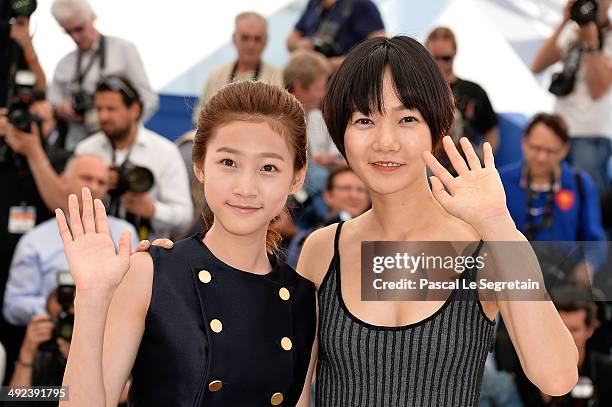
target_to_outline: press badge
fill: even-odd
[[[12,234],[23,234],[29,231],[34,228],[36,219],[36,210],[34,206],[14,206],[10,207],[8,224],[8,232]]]

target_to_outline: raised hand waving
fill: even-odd
[[[108,223],[103,203],[98,199],[93,201],[89,188],[82,188],[82,212],[80,211],[78,197],[72,193],[69,198],[69,205],[70,227],[68,227],[66,217],[61,209],[56,209],[56,218],[70,269],[77,288],[77,292],[96,291],[112,294],[122,280],[129,268],[131,250],[130,231],[122,232],[119,243],[119,249],[117,253],[110,235]]]

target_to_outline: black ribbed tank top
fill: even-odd
[[[493,348],[495,323],[485,315],[479,300],[477,290],[454,290],[442,307],[433,314],[420,322],[398,327],[385,327],[372,325],[360,320],[349,312],[341,296],[340,258],[338,244],[342,222],[337,227],[334,243],[334,256],[319,291],[319,348],[316,377],[316,407],[429,406],[438,407],[475,406],[478,401],[486,357]],[[462,273],[461,277],[475,281],[475,269]],[[482,241],[475,254],[481,249]]]

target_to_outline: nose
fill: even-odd
[[[242,171],[237,177],[233,189],[233,193],[237,196],[244,198],[250,198],[258,196],[258,190],[256,178],[251,171]]]
[[[375,151],[386,152],[394,152],[399,151],[400,145],[396,131],[389,125],[382,124],[378,129],[375,137],[376,137],[372,147]]]

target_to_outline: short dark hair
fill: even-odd
[[[539,123],[541,123],[545,125],[559,137],[563,143],[567,143],[569,140],[568,128],[567,124],[563,118],[557,114],[539,113],[534,116],[527,126],[523,137],[527,137],[535,126]]]
[[[341,174],[346,173],[344,172],[349,172],[353,173],[353,170],[349,167],[345,165],[341,165],[341,166],[334,168],[330,173],[327,179],[326,185],[326,189],[327,191],[331,191],[334,187],[335,178]]]
[[[419,110],[431,131],[432,139],[432,149],[447,134],[454,120],[454,102],[451,90],[437,64],[431,55],[418,41],[406,36],[396,36],[391,38],[378,37],[362,41],[350,51],[345,60],[331,78],[322,106],[323,115],[329,132],[338,149],[345,158],[344,134],[348,123],[353,113],[357,111],[368,114],[375,110],[381,113],[384,109],[382,98],[383,76],[386,68],[389,68],[397,95],[406,108]]]
[[[125,105],[129,107],[136,103],[140,105],[142,112],[142,103],[139,92],[129,79],[120,75],[109,75],[102,78],[97,84],[95,92],[116,92],[120,94]]]

